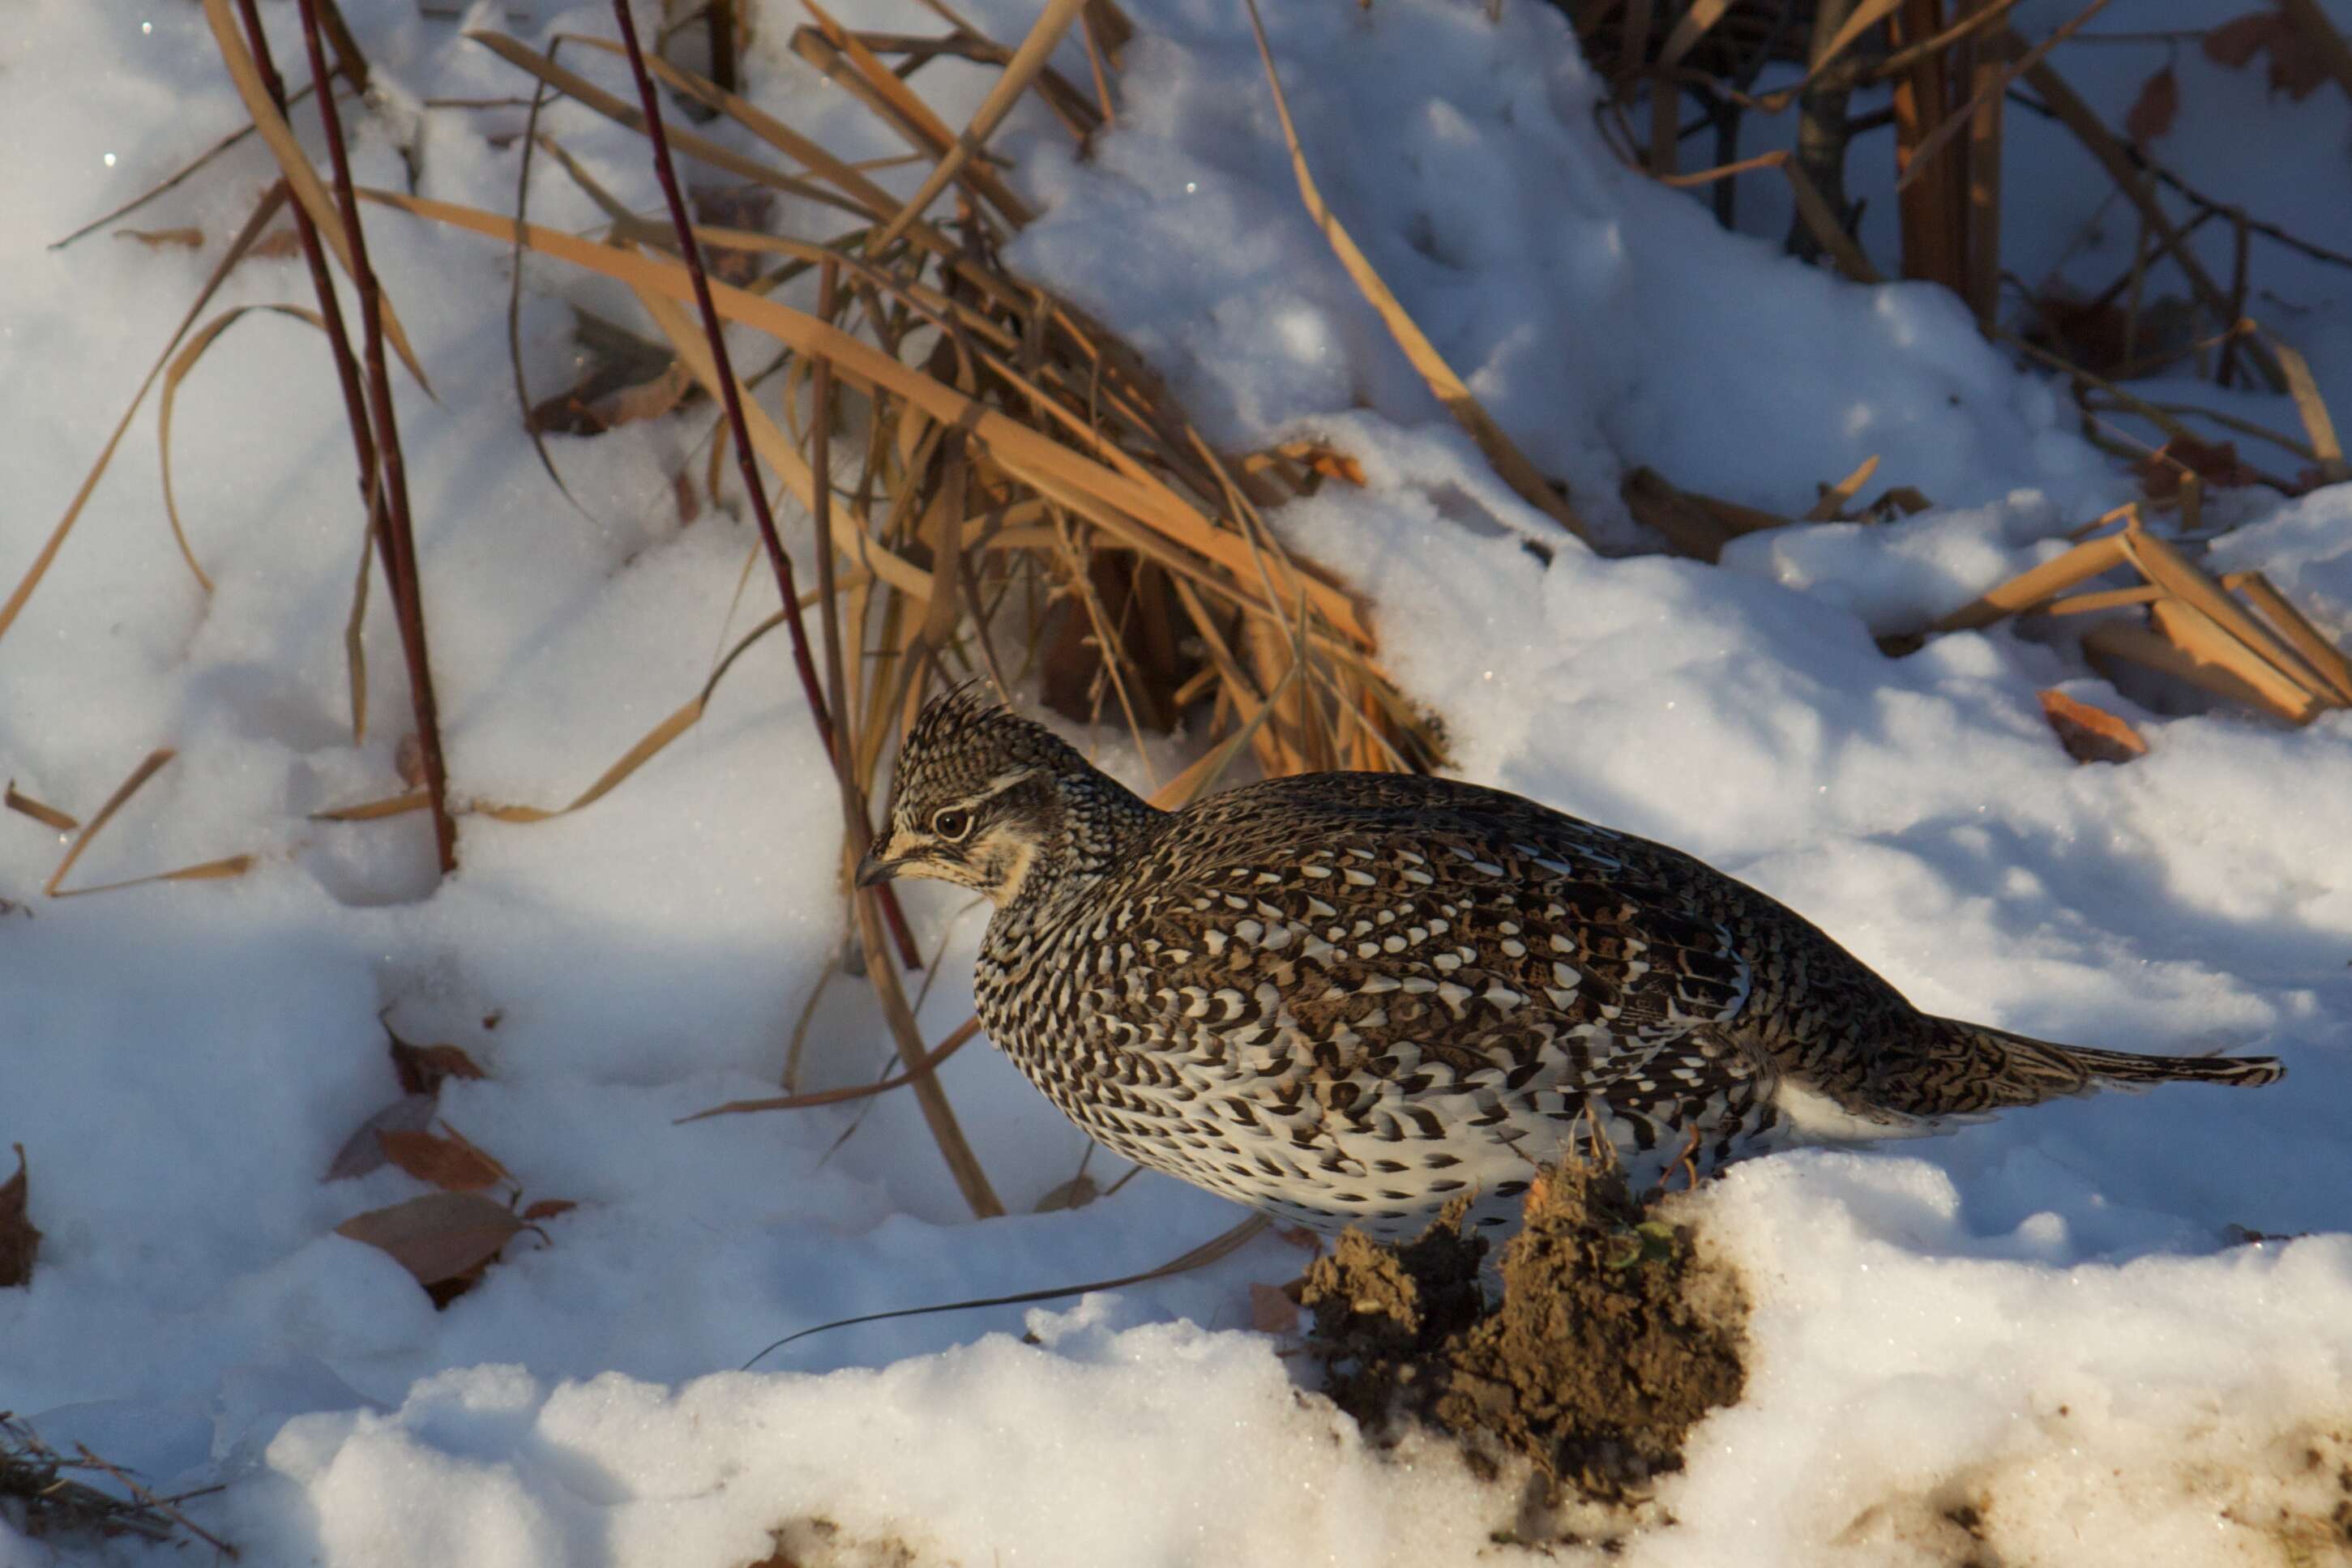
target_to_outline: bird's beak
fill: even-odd
[[[887,856],[887,841],[876,841],[861,859],[854,874],[855,884],[860,888],[871,888],[896,876],[899,862]]]

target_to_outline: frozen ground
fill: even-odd
[[[1835,283],[1618,169],[1592,133],[1592,85],[1552,13],[1526,0],[1283,4],[1268,20],[1324,187],[1389,279],[1506,424],[1608,525],[1621,466],[1785,510],[1870,455],[1942,508],[1892,528],[1807,527],[1740,543],[1720,567],[1520,549],[1535,520],[1475,465],[1298,214],[1250,42],[1232,5],[1147,0],[1119,129],[1081,166],[1049,126],[1016,118],[1002,141],[1046,211],[1016,258],[1146,347],[1222,441],[1315,428],[1360,454],[1371,484],[1292,507],[1282,526],[1370,591],[1394,672],[1447,717],[1461,771],[1684,846],[1791,901],[1932,1009],[2090,1045],[2277,1052],[2294,1075],[2272,1092],[2173,1092],[2064,1104],[1885,1154],[1787,1156],[1738,1169],[1705,1200],[1757,1299],[1749,1396],[1705,1424],[1629,1563],[2265,1563],[2309,1559],[2352,1458],[2352,722],[2287,732],[2229,713],[2154,714],[2105,686],[2072,651],[1994,629],[1887,662],[1870,639],[1961,602],[2126,493],[2124,480],[1931,289]],[[215,592],[199,591],[164,528],[148,411],[0,654],[0,756],[21,790],[88,817],[150,749],[179,750],[74,873],[79,885],[251,852],[243,879],[43,900],[60,841],[26,816],[0,817],[0,1142],[26,1145],[44,1250],[30,1290],[0,1291],[0,1406],[171,1487],[226,1482],[195,1513],[257,1563],[747,1563],[784,1527],[801,1563],[1120,1565],[1512,1562],[1511,1504],[1438,1454],[1381,1460],[1250,1331],[1246,1284],[1288,1279],[1299,1255],[1266,1239],[1212,1270],[1060,1311],[935,1316],[829,1334],[732,1371],[778,1334],[840,1315],[1142,1270],[1230,1225],[1218,1200],[1150,1176],[1084,1210],[968,1223],[909,1104],[796,1114],[671,1124],[717,1100],[772,1092],[786,1032],[840,939],[831,792],[777,643],[740,666],[695,734],[590,811],[533,828],[468,822],[463,873],[434,894],[419,821],[320,827],[307,813],[394,789],[399,654],[383,613],[370,623],[377,731],[350,745],[340,638],[357,541],[345,439],[325,357],[307,327],[255,317],[189,376],[173,417],[177,499]],[[496,250],[378,216],[377,259],[443,401],[404,394],[403,414],[454,774],[480,798],[560,804],[699,685],[722,638],[749,537],[725,517],[680,526],[667,480],[699,432],[665,421],[557,447],[586,519],[552,495],[514,425]],[[22,0],[0,54],[0,144],[17,150],[0,231],[0,580],[23,571],[268,170],[246,148],[132,220],[203,231],[197,252],[103,236],[43,248],[243,120],[193,6]],[[445,1312],[336,1223],[421,1190],[394,1170],[321,1182],[345,1137],[395,1094],[378,1014],[411,1040],[457,1042],[491,1073],[445,1092],[445,1117],[565,1212]],[[421,106],[520,91],[517,76],[405,0],[346,6],[393,99],[362,135],[361,178],[395,184],[404,140],[424,193],[498,207],[511,200],[519,110]],[[2181,47],[2183,172],[2325,245],[2352,242],[2344,95],[2275,101]],[[1076,1170],[1083,1144],[1001,1060],[968,1050],[944,1077],[982,1159],[1016,1213]],[[2352,486],[2270,508],[2218,548],[2228,568],[2258,566],[2338,639],[2352,632]],[[2022,272],[2055,266],[2098,196],[2089,165],[2021,125],[2007,197]],[[2262,274],[2345,419],[2352,402],[2347,273],[2262,250]],[[750,67],[764,106],[838,147],[871,135],[861,114],[791,62],[778,6]],[[2130,716],[2152,751],[2127,768],[2075,767],[2042,726],[2034,694],[2053,684]],[[865,1079],[887,1046],[848,980],[818,1010],[815,1082]],[[569,300],[625,304],[534,267],[522,323],[537,386],[561,383]],[[927,892],[914,913],[950,948],[923,1016],[934,1037],[965,1014],[974,916]],[[560,107],[545,125],[611,187],[651,204],[635,140]],[[2114,120],[2164,45],[2076,49],[2068,69]],[[601,6],[474,16],[529,37],[610,28]],[[299,262],[241,267],[223,305],[305,297]],[[583,227],[597,214],[542,161],[533,215]],[[985,75],[925,74],[949,119],[970,113]],[[2132,236],[2116,225],[2065,266],[2112,274]],[[857,0],[852,24],[919,31],[921,10]],[[2204,18],[2187,2],[2127,8],[2136,28]],[[971,7],[1003,37],[1024,25],[1015,0]],[[57,1560],[0,1527],[0,1564]],[[1778,235],[1762,186],[1742,226]],[[2292,430],[2283,402],[2231,405]]]

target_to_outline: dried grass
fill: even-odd
[[[224,1558],[234,1561],[240,1555],[236,1548],[192,1521],[178,1505],[221,1490],[215,1487],[169,1497],[160,1496],[82,1444],[69,1456],[51,1447],[35,1429],[8,1411],[0,1409],[0,1520],[32,1539],[51,1542],[83,1537],[184,1543],[183,1536],[205,1542]],[[116,1489],[110,1491],[75,1478],[74,1471],[110,1480]]]
[[[1426,767],[1437,755],[1436,737],[1381,672],[1366,614],[1334,574],[1284,549],[1264,528],[1260,508],[1358,471],[1344,453],[1297,450],[1231,459],[1214,451],[1139,361],[1091,321],[1004,270],[995,246],[1030,216],[981,155],[987,136],[1024,92],[1043,92],[1045,56],[1082,8],[1051,6],[1022,47],[1007,50],[961,23],[945,42],[853,32],[815,6],[793,43],[933,164],[922,191],[961,190],[961,216],[942,228],[922,201],[897,202],[856,168],[712,82],[654,57],[643,63],[666,84],[739,125],[789,162],[776,168],[684,131],[668,136],[676,150],[747,181],[853,213],[860,226],[826,245],[704,225],[669,237],[622,214],[601,239],[571,235],[489,212],[372,190],[363,197],[625,283],[679,367],[717,401],[740,404],[742,443],[831,541],[815,601],[826,622],[829,727],[851,824],[845,857],[860,852],[886,757],[935,682],[980,673],[1003,681],[1006,653],[1074,693],[1087,718],[1116,712],[1150,756],[1145,734],[1187,712],[1206,713],[1205,754],[1155,791],[1162,804],[1180,805],[1249,754],[1264,771]],[[764,334],[782,350],[782,395],[763,402],[712,354],[710,334],[688,313],[698,298],[687,240],[783,264],[741,287],[709,279],[709,305],[719,319]],[[740,643],[704,686],[566,804],[459,802],[457,810],[520,824],[592,806],[698,721],[718,679],[773,620]],[[946,1117],[929,1071],[946,1051],[924,1049],[873,903],[852,896],[868,971],[907,1068],[889,1086],[912,1086]],[[999,89],[961,133],[941,122],[883,57],[919,61],[949,51],[1003,64]],[[478,40],[543,85],[634,129],[651,129],[644,110],[513,40],[485,33]],[[1000,1207],[950,1123],[932,1126],[978,1212]],[[415,790],[320,814],[356,822],[416,808]],[[784,302],[784,287],[814,267],[824,278],[814,309]],[[1573,517],[1527,466],[1521,491],[1557,517]]]
[[[2179,546],[2146,530],[2138,506],[2123,509],[2123,528],[2086,539],[2063,554],[2004,582],[1934,622],[1934,632],[1974,629],[2013,616],[2125,612],[2125,618],[2102,621],[2084,635],[2083,645],[2092,655],[2154,671],[2292,724],[2303,724],[2331,709],[2352,706],[2352,664],[2258,571],[2215,579]],[[2075,592],[2092,580],[2126,567],[2142,577],[2137,586]]]

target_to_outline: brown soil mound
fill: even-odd
[[[1307,1272],[1303,1301],[1315,1312],[1309,1344],[1327,1367],[1330,1396],[1374,1435],[1416,1418],[1454,1434],[1475,1462],[1523,1454],[1556,1484],[1604,1501],[1639,1495],[1651,1476],[1679,1469],[1685,1433],[1712,1408],[1736,1402],[1742,1393],[1745,1301],[1735,1277],[1672,1218],[1673,1198],[1645,1212],[1613,1167],[1574,1164],[1546,1170],[1527,1196],[1525,1227],[1502,1252],[1503,1299],[1489,1310],[1479,1282],[1486,1242],[1461,1235],[1459,1206],[1414,1242],[1383,1247],[1351,1230]]]

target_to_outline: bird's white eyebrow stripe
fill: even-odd
[[[999,775],[990,780],[977,791],[964,799],[960,804],[966,808],[976,807],[1044,771],[1040,767],[1029,766]]]

